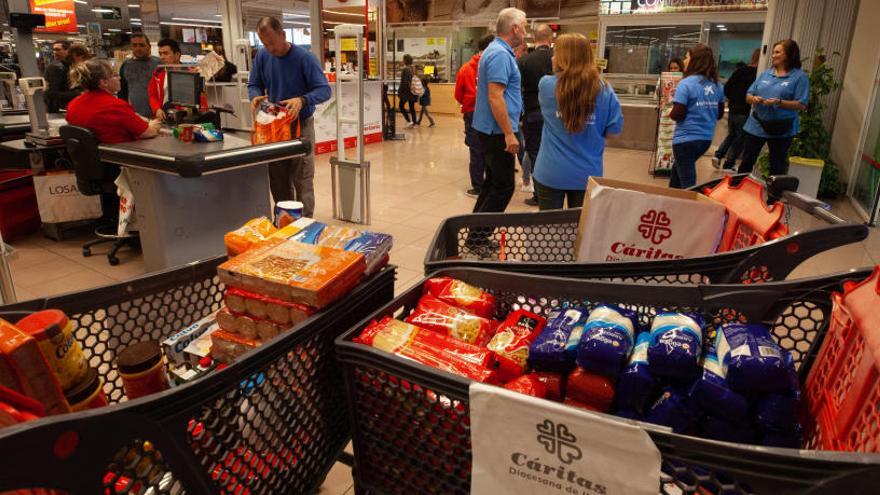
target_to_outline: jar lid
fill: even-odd
[[[21,319],[15,324],[17,328],[37,339],[50,338],[61,332],[68,324],[68,318],[62,311],[55,309],[49,309],[33,313]]]
[[[70,405],[75,405],[89,398],[101,385],[101,380],[96,369],[92,367],[87,367],[85,375],[81,382],[68,389],[65,393],[67,401]]]
[[[117,353],[116,361],[120,372],[130,374],[137,373],[148,370],[160,361],[162,356],[159,341],[146,341],[133,344],[126,347]]]

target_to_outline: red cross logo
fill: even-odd
[[[654,244],[659,244],[672,235],[672,232],[670,228],[671,222],[666,213],[662,211],[650,210],[640,217],[640,222],[638,229],[644,239],[648,239]]]

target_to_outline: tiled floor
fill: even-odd
[[[389,142],[367,146],[366,154],[371,163],[372,219],[371,229],[392,234],[395,244],[391,259],[399,268],[397,286],[398,291],[415,283],[422,275],[424,253],[439,223],[446,217],[470,212],[475,201],[464,193],[470,187],[467,168],[467,150],[462,143],[463,134],[462,121],[457,118],[437,116],[437,127],[406,130],[407,141]],[[81,245],[88,236],[57,242],[34,235],[13,243],[17,253],[11,263],[13,275],[19,299],[69,292],[125,280],[143,273],[142,257],[137,253],[120,252],[120,266],[110,266],[103,255],[106,248],[97,248],[92,258],[82,258]],[[811,276],[880,263],[880,234],[873,228],[870,237],[864,242],[828,251],[802,264],[792,276]],[[651,153],[608,148],[605,155],[605,176],[618,179],[666,185],[666,179],[652,179],[647,172]],[[316,160],[317,219],[332,222],[329,155],[319,155]],[[325,481],[321,494],[353,494],[350,468],[338,463]],[[710,180],[716,173],[707,158],[698,163],[698,181]],[[834,204],[835,214],[855,221],[855,212],[845,200]],[[507,211],[535,210],[522,202],[528,195],[518,190]],[[821,222],[796,213],[792,222],[796,228],[818,227]]]

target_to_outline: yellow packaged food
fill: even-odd
[[[265,217],[259,217],[248,221],[241,227],[231,232],[227,233],[224,237],[224,242],[227,250],[227,254],[231,257],[239,255],[276,232],[277,230],[269,219]]]

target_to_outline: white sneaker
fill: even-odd
[[[520,191],[526,193],[534,193],[534,186],[532,182],[527,183],[523,182],[521,186],[521,187]]]
[[[711,159],[712,166],[716,169],[721,169],[721,160],[718,158],[713,156]]]
[[[410,129],[414,127],[416,125],[412,123],[407,123],[405,127],[406,129]]]

